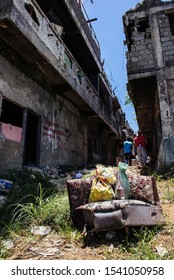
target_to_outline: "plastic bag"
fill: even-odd
[[[108,183],[112,185],[116,183],[116,176],[114,175],[112,167],[105,167],[101,165],[98,165],[96,170],[96,174],[101,176],[105,179],[106,179]]]
[[[112,200],[114,197],[114,192],[112,188],[107,181],[103,180],[100,176],[98,176],[93,179],[90,195],[90,199],[89,197],[90,202],[103,201],[108,200]]]
[[[116,193],[115,196],[119,199],[128,199],[130,195],[130,184],[128,178],[126,174],[126,169],[128,168],[128,164],[120,162],[119,163],[118,167],[119,167],[117,183],[116,189]]]

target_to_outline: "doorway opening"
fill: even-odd
[[[39,161],[40,141],[40,128],[41,118],[33,112],[29,110],[27,110],[26,123],[25,137],[24,148],[24,165],[31,166],[37,166],[39,165]]]

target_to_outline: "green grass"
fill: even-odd
[[[71,219],[70,214],[68,195],[66,189],[66,185],[61,191],[49,183],[49,178],[36,172],[33,177],[33,172],[25,169],[22,171],[11,171],[9,175],[4,178],[14,181],[14,185],[9,194],[4,208],[1,210],[0,221],[0,243],[1,245],[0,258],[4,258],[8,250],[2,245],[3,240],[9,238],[14,239],[20,235],[29,235],[31,227],[35,225],[37,226],[42,225],[49,225],[51,229],[58,232],[70,240],[80,239],[80,235],[78,231],[74,230]]]
[[[38,186],[39,192],[38,190],[38,195],[29,195],[31,202],[22,202],[27,200],[27,197],[24,197],[21,202],[11,205],[12,209],[11,215],[11,219],[10,223],[5,227],[10,229],[12,225],[16,230],[20,224],[21,229],[29,227],[36,225],[39,226],[44,225],[48,225],[52,227],[52,229],[59,231],[59,230],[63,230],[68,228],[68,226],[72,227],[69,205],[68,196],[66,191],[63,193],[55,193],[47,197],[46,193],[40,183]]]
[[[66,189],[60,192],[56,189],[50,187],[48,178],[38,173],[33,176],[31,171],[24,170],[23,172],[17,172],[13,171],[9,176],[8,179],[13,180],[16,187],[11,190],[5,207],[0,216],[1,227],[0,246],[0,259],[4,259],[8,258],[9,252],[3,244],[3,240],[11,238],[12,240],[21,235],[26,236],[26,239],[31,236],[30,228],[34,226],[49,225],[53,231],[61,235],[69,241],[72,242],[76,241],[80,239],[82,243],[81,233],[73,227],[71,219],[68,196]],[[114,245],[113,253],[109,251],[109,244],[100,244],[104,256],[108,259],[113,259],[114,253],[121,259],[156,260],[159,259],[174,259],[174,249],[170,250],[164,257],[160,257],[155,248],[155,238],[160,233],[161,229],[157,227],[153,228],[144,228],[133,230],[130,235],[121,237]],[[171,178],[165,181],[165,184],[162,183],[162,194],[164,198],[174,202],[174,190],[173,192],[174,179]]]
[[[0,239],[0,260],[3,260],[7,258],[8,254],[8,249],[4,246],[3,241],[4,241],[1,237]]]
[[[161,231],[161,229],[157,227],[149,229],[150,228],[144,228],[133,230],[132,234],[131,235],[119,240],[118,239],[116,243],[115,244],[113,240],[112,242],[114,245],[112,252],[109,252],[109,244],[103,246],[103,254],[106,258],[107,259],[117,259],[138,260],[173,260],[174,258],[174,250],[172,247],[164,256],[160,256],[156,250],[155,241],[156,238]]]
[[[142,260],[154,260],[158,258],[158,256],[153,247],[154,243],[154,237],[157,233],[157,229],[153,229],[149,230],[148,228],[143,229],[142,227],[141,229],[135,230],[133,230],[133,234],[131,239],[129,239],[125,240],[124,244],[125,244],[124,248],[133,256],[133,259]]]

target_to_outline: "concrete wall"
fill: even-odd
[[[127,65],[129,84],[130,84],[137,79],[151,77],[152,75],[155,77],[157,85],[156,92],[157,90],[153,108],[151,112],[154,117],[149,122],[153,124],[152,129],[149,134],[153,135],[152,147],[156,156],[156,162],[158,167],[174,163],[174,99],[173,95],[174,89],[174,23],[173,19],[174,15],[174,1],[168,2],[165,4],[160,1],[151,1],[151,4],[148,9],[147,5],[140,4],[140,8],[136,10],[128,11],[124,17],[124,24],[126,28],[125,34],[127,38],[128,49],[127,58]],[[136,112],[139,117],[139,121],[142,125],[141,129],[142,129],[148,126],[147,119],[143,117],[143,111],[146,105],[141,100],[141,92],[139,95],[139,88],[134,87],[130,95],[138,102],[139,107],[135,105]],[[143,18],[146,18],[149,22],[149,28],[144,29],[142,33],[140,31]],[[149,96],[154,85],[151,84],[151,89],[149,86]],[[133,27],[133,31],[131,34],[130,30],[131,24]],[[143,1],[143,3],[148,3],[148,1]],[[149,36],[145,36],[147,31]]]
[[[86,127],[86,122],[84,118],[80,113],[79,110],[66,100],[45,90],[26,76],[6,60],[2,57],[0,57],[0,79],[1,99],[6,98],[24,108],[28,108],[41,117],[40,146],[40,166],[47,165],[80,165],[85,161],[84,154],[84,146],[83,146]],[[6,139],[4,135],[0,134],[0,155],[1,153],[0,170],[1,173],[10,167],[18,169],[22,167],[23,161],[24,137],[22,137],[22,142],[18,142]],[[22,131],[22,136],[24,133],[25,122]]]

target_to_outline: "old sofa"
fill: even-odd
[[[73,179],[67,181],[67,187],[72,218],[74,224],[77,228],[86,230],[87,231],[99,231],[114,230],[124,228],[139,226],[147,226],[164,225],[165,221],[160,203],[155,180],[152,176],[145,176],[128,174],[128,177],[130,184],[131,191],[129,199],[119,200],[115,199],[108,201],[102,201],[91,203],[89,201],[89,197],[93,179],[94,177],[83,179]]]

